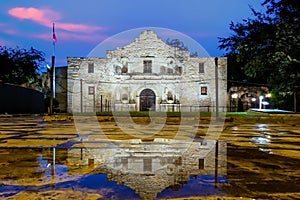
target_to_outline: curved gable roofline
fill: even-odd
[[[131,43],[125,46],[119,48],[115,50],[110,51],[110,57],[174,57],[174,53],[176,50],[176,48],[171,46],[167,44],[161,39],[160,39],[154,31],[150,30],[145,30]]]

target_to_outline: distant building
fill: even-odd
[[[262,108],[269,108],[270,106],[269,107],[270,100],[267,94],[269,94],[269,89],[268,87],[238,86],[234,86],[229,89],[227,102],[228,102],[229,111],[236,112],[236,111],[241,112],[249,110],[251,108],[259,108],[259,107],[260,99],[259,101],[260,96],[263,96],[263,102]]]
[[[118,111],[183,111],[190,111],[192,108],[197,110],[212,108],[216,105],[215,86],[216,81],[215,76],[215,57],[191,57],[189,51],[170,46],[165,43],[152,31],[146,30],[130,44],[115,50],[108,50],[105,58],[88,58],[68,57],[67,82],[67,102],[68,112],[86,112],[103,111],[107,109]],[[219,99],[225,101],[220,101],[219,106],[226,108],[227,70],[227,58],[221,56],[218,60],[218,73]]]
[[[54,97],[58,102],[59,103],[57,108],[55,108],[55,111],[62,112],[67,112],[67,66],[57,66],[59,67],[55,67],[54,74],[54,80],[53,78],[54,84],[54,88],[53,86],[54,93]],[[50,96],[50,76],[49,72],[43,72],[42,75],[42,86],[45,97],[43,98],[46,98]]]
[[[67,112],[67,66],[62,66],[60,67],[55,67],[55,97],[59,104],[58,106],[58,110],[61,112]]]

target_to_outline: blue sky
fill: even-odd
[[[67,65],[67,56],[82,57],[87,56],[98,44],[115,35],[134,29],[146,27],[157,27],[177,31],[191,38],[198,43],[207,51],[210,56],[222,56],[225,52],[218,50],[218,37],[226,37],[230,35],[229,25],[231,21],[235,22],[239,22],[243,19],[253,17],[250,6],[257,10],[263,10],[260,4],[263,0],[88,0],[84,1],[78,0],[11,0],[0,2],[0,46],[28,48],[33,47],[44,52],[46,60],[50,64],[51,57],[53,52],[52,37],[52,23],[55,22],[55,31],[57,38],[55,56],[56,54],[56,66],[62,66]],[[113,49],[114,44],[110,44]],[[115,47],[121,44],[115,44]]]

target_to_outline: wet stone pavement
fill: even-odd
[[[95,118],[83,117],[78,121],[62,121],[44,122],[42,116],[22,116],[20,117],[0,117],[0,199],[123,199],[300,199],[300,117],[269,117],[255,118],[239,117],[228,120],[223,124],[214,123],[206,118],[201,118],[197,124],[193,119],[183,122],[178,118],[169,118],[164,121],[160,119],[151,119],[155,122],[149,125],[149,118],[135,118],[133,127],[122,127],[114,121],[114,117],[101,117]],[[217,138],[206,137],[208,131],[215,132],[221,131]],[[130,129],[140,130],[133,134],[129,133]],[[159,132],[154,128],[159,126]]]

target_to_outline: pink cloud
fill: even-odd
[[[94,32],[100,30],[104,30],[104,28],[100,26],[87,25],[83,24],[65,23],[60,22],[56,22],[57,21],[61,20],[61,16],[58,12],[48,9],[39,9],[31,7],[29,8],[17,7],[9,10],[8,13],[12,16],[18,19],[23,20],[30,20],[37,23],[47,27],[52,27],[52,23],[55,22],[55,24],[56,28],[72,32],[78,32],[89,33]]]
[[[20,33],[18,31],[13,29],[7,28],[8,29],[3,29],[2,31],[7,34],[12,35],[17,35]]]
[[[103,27],[88,25],[80,24],[64,23],[57,23],[54,25],[58,28],[69,31],[74,32],[83,32],[87,33],[94,32],[99,30],[103,30],[104,29]]]
[[[12,16],[21,20],[30,20],[46,26],[51,26],[52,23],[50,22],[58,20],[61,18],[60,14],[56,12],[49,9],[39,9],[31,7],[29,8],[17,7],[9,10],[8,13]]]
[[[91,34],[89,35],[75,34],[63,32],[61,32],[56,34],[57,38],[57,42],[58,44],[61,42],[78,41],[82,41],[94,44],[95,43],[105,40],[108,37],[98,34]],[[52,42],[52,34],[32,34],[31,37],[40,39]]]
[[[7,25],[2,23],[2,25],[0,22],[0,26],[1,32],[2,32],[9,35],[16,35],[20,33],[16,30],[12,28],[11,28]]]

